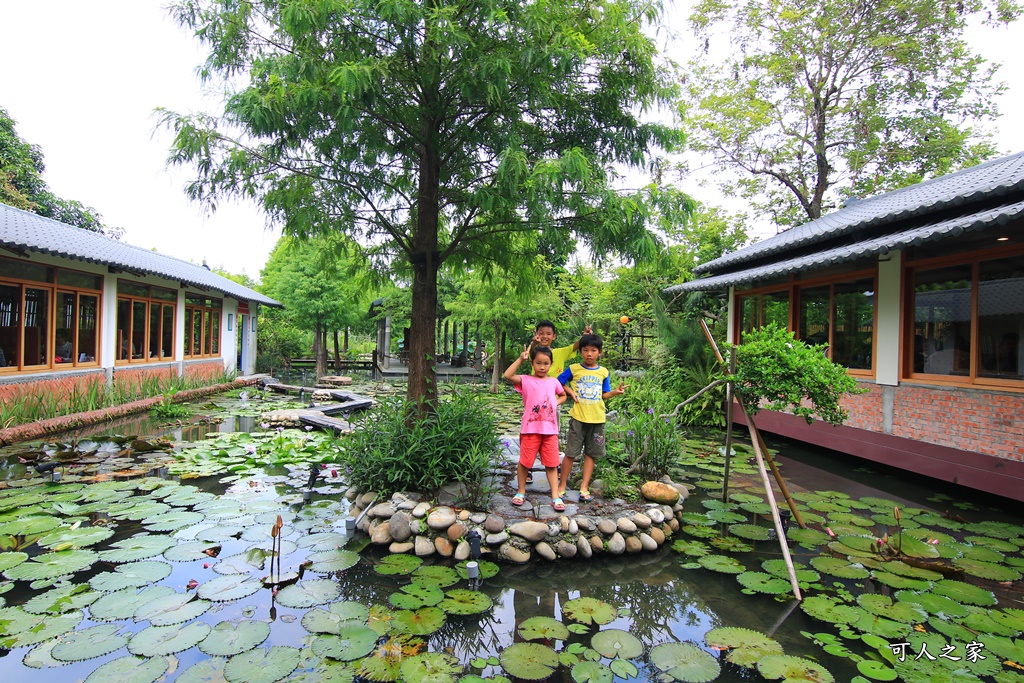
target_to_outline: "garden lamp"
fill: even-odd
[[[474,560],[478,559],[481,554],[481,542],[482,538],[480,532],[474,529],[468,533],[466,537],[470,545],[470,558]]]

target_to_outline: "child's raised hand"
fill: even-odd
[[[584,329],[583,333],[589,335],[594,333],[590,324],[586,324],[584,328]]]
[[[625,393],[626,386],[624,383],[620,383],[620,384],[614,391],[617,395],[621,395]]]
[[[522,353],[520,356],[520,361],[525,361],[530,360],[530,344],[526,344]]]

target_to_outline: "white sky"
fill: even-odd
[[[188,169],[165,169],[164,163],[171,138],[166,131],[156,129],[155,107],[165,107],[175,111],[218,111],[216,97],[203,98],[194,68],[204,59],[197,42],[169,19],[162,0],[0,0],[0,104],[12,117],[22,138],[43,148],[46,166],[45,180],[58,196],[77,200],[99,211],[107,224],[125,228],[124,241],[177,257],[257,277],[280,231],[265,228],[265,220],[254,206],[222,204],[212,216],[206,217],[198,205],[188,201],[182,189],[190,176]],[[985,58],[1008,65],[999,73],[1010,89],[1000,103],[1002,117],[996,139],[1002,153],[1024,151],[1024,70],[1013,64],[1014,47],[1024,43],[1024,21],[1008,29],[977,29],[971,33],[972,43]],[[685,39],[688,1],[679,1],[670,15],[676,25],[667,28]],[[713,199],[713,193],[695,186],[684,188],[697,198]],[[685,43],[676,52],[677,61],[685,60]]]

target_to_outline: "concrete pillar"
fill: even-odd
[[[386,369],[390,368],[391,362],[391,353],[390,349],[391,345],[391,340],[392,320],[390,315],[385,316],[384,335],[382,350],[384,354],[384,357],[383,367]]]
[[[902,297],[902,263],[901,252],[895,251],[879,256],[877,281],[876,285],[877,327],[875,335],[875,379],[878,384],[896,386],[899,382],[901,361],[900,356],[900,304]]]

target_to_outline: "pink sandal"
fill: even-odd
[[[517,493],[513,496],[511,500],[511,504],[518,507],[523,505],[526,499],[524,494]]]
[[[562,499],[560,498],[553,499],[551,504],[553,509],[558,512],[562,512],[565,511],[566,507]]]

